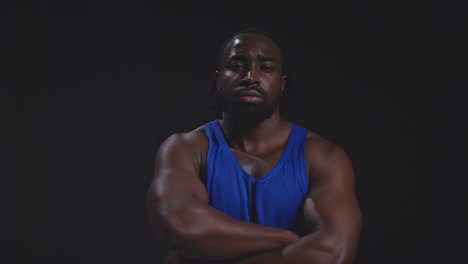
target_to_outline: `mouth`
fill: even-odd
[[[240,101],[248,103],[257,103],[262,101],[263,99],[262,95],[257,91],[256,92],[255,88],[251,89],[252,88],[243,88],[237,95],[237,96],[240,100]]]
[[[258,103],[262,101],[263,99],[261,97],[255,96],[245,95],[243,95],[239,97],[240,101],[247,103]]]
[[[260,97],[260,98],[262,97],[260,93],[254,90],[242,90],[239,94],[238,96],[240,97],[245,96],[256,97]]]

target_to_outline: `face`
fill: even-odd
[[[278,111],[278,105],[282,90],[284,87],[286,76],[282,76],[282,56],[279,48],[274,41],[264,35],[254,34],[245,34],[235,37],[227,47],[224,54],[224,58],[217,80],[219,99],[222,105],[222,111],[227,114],[229,118],[239,119],[248,122],[252,122],[256,123],[261,122],[270,117],[274,112]]]

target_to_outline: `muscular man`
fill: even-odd
[[[287,77],[283,71],[283,59],[281,50],[277,43],[265,33],[247,28],[230,38],[222,48],[221,65],[217,71],[214,86],[219,118],[186,133],[173,134],[163,142],[156,155],[154,178],[148,190],[148,212],[157,237],[161,243],[174,252],[166,259],[166,263],[341,263],[352,263],[358,243],[361,226],[361,213],[355,194],[353,169],[349,157],[341,147],[305,128],[282,118],[279,103],[287,87]]]

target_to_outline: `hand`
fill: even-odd
[[[288,230],[286,234],[286,238],[285,242],[287,242],[281,247],[284,247],[289,245],[295,242],[300,239],[300,236],[297,234],[293,232],[289,231]]]
[[[164,261],[164,264],[179,264],[178,256],[176,252],[175,251],[171,251]]]
[[[317,212],[314,201],[309,197],[305,199],[304,212],[304,217],[307,224],[311,230],[311,232],[318,230],[318,226],[322,221],[320,214]]]

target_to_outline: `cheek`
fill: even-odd
[[[263,80],[263,81],[265,84],[269,84],[268,87],[270,87],[270,91],[272,92],[277,90],[281,90],[282,86],[282,78],[277,76],[273,76],[269,75],[271,76],[265,76]]]
[[[224,72],[223,76],[226,78],[232,78],[236,75],[238,75],[238,74],[232,71],[227,71],[225,72]]]
[[[230,83],[234,83],[238,82],[239,78],[240,75],[237,73],[233,72],[229,72],[224,75],[224,77],[225,83],[230,84]]]
[[[221,76],[220,81],[220,85],[223,87],[228,86],[232,83],[236,81],[238,77],[238,74],[233,72],[226,72]]]

